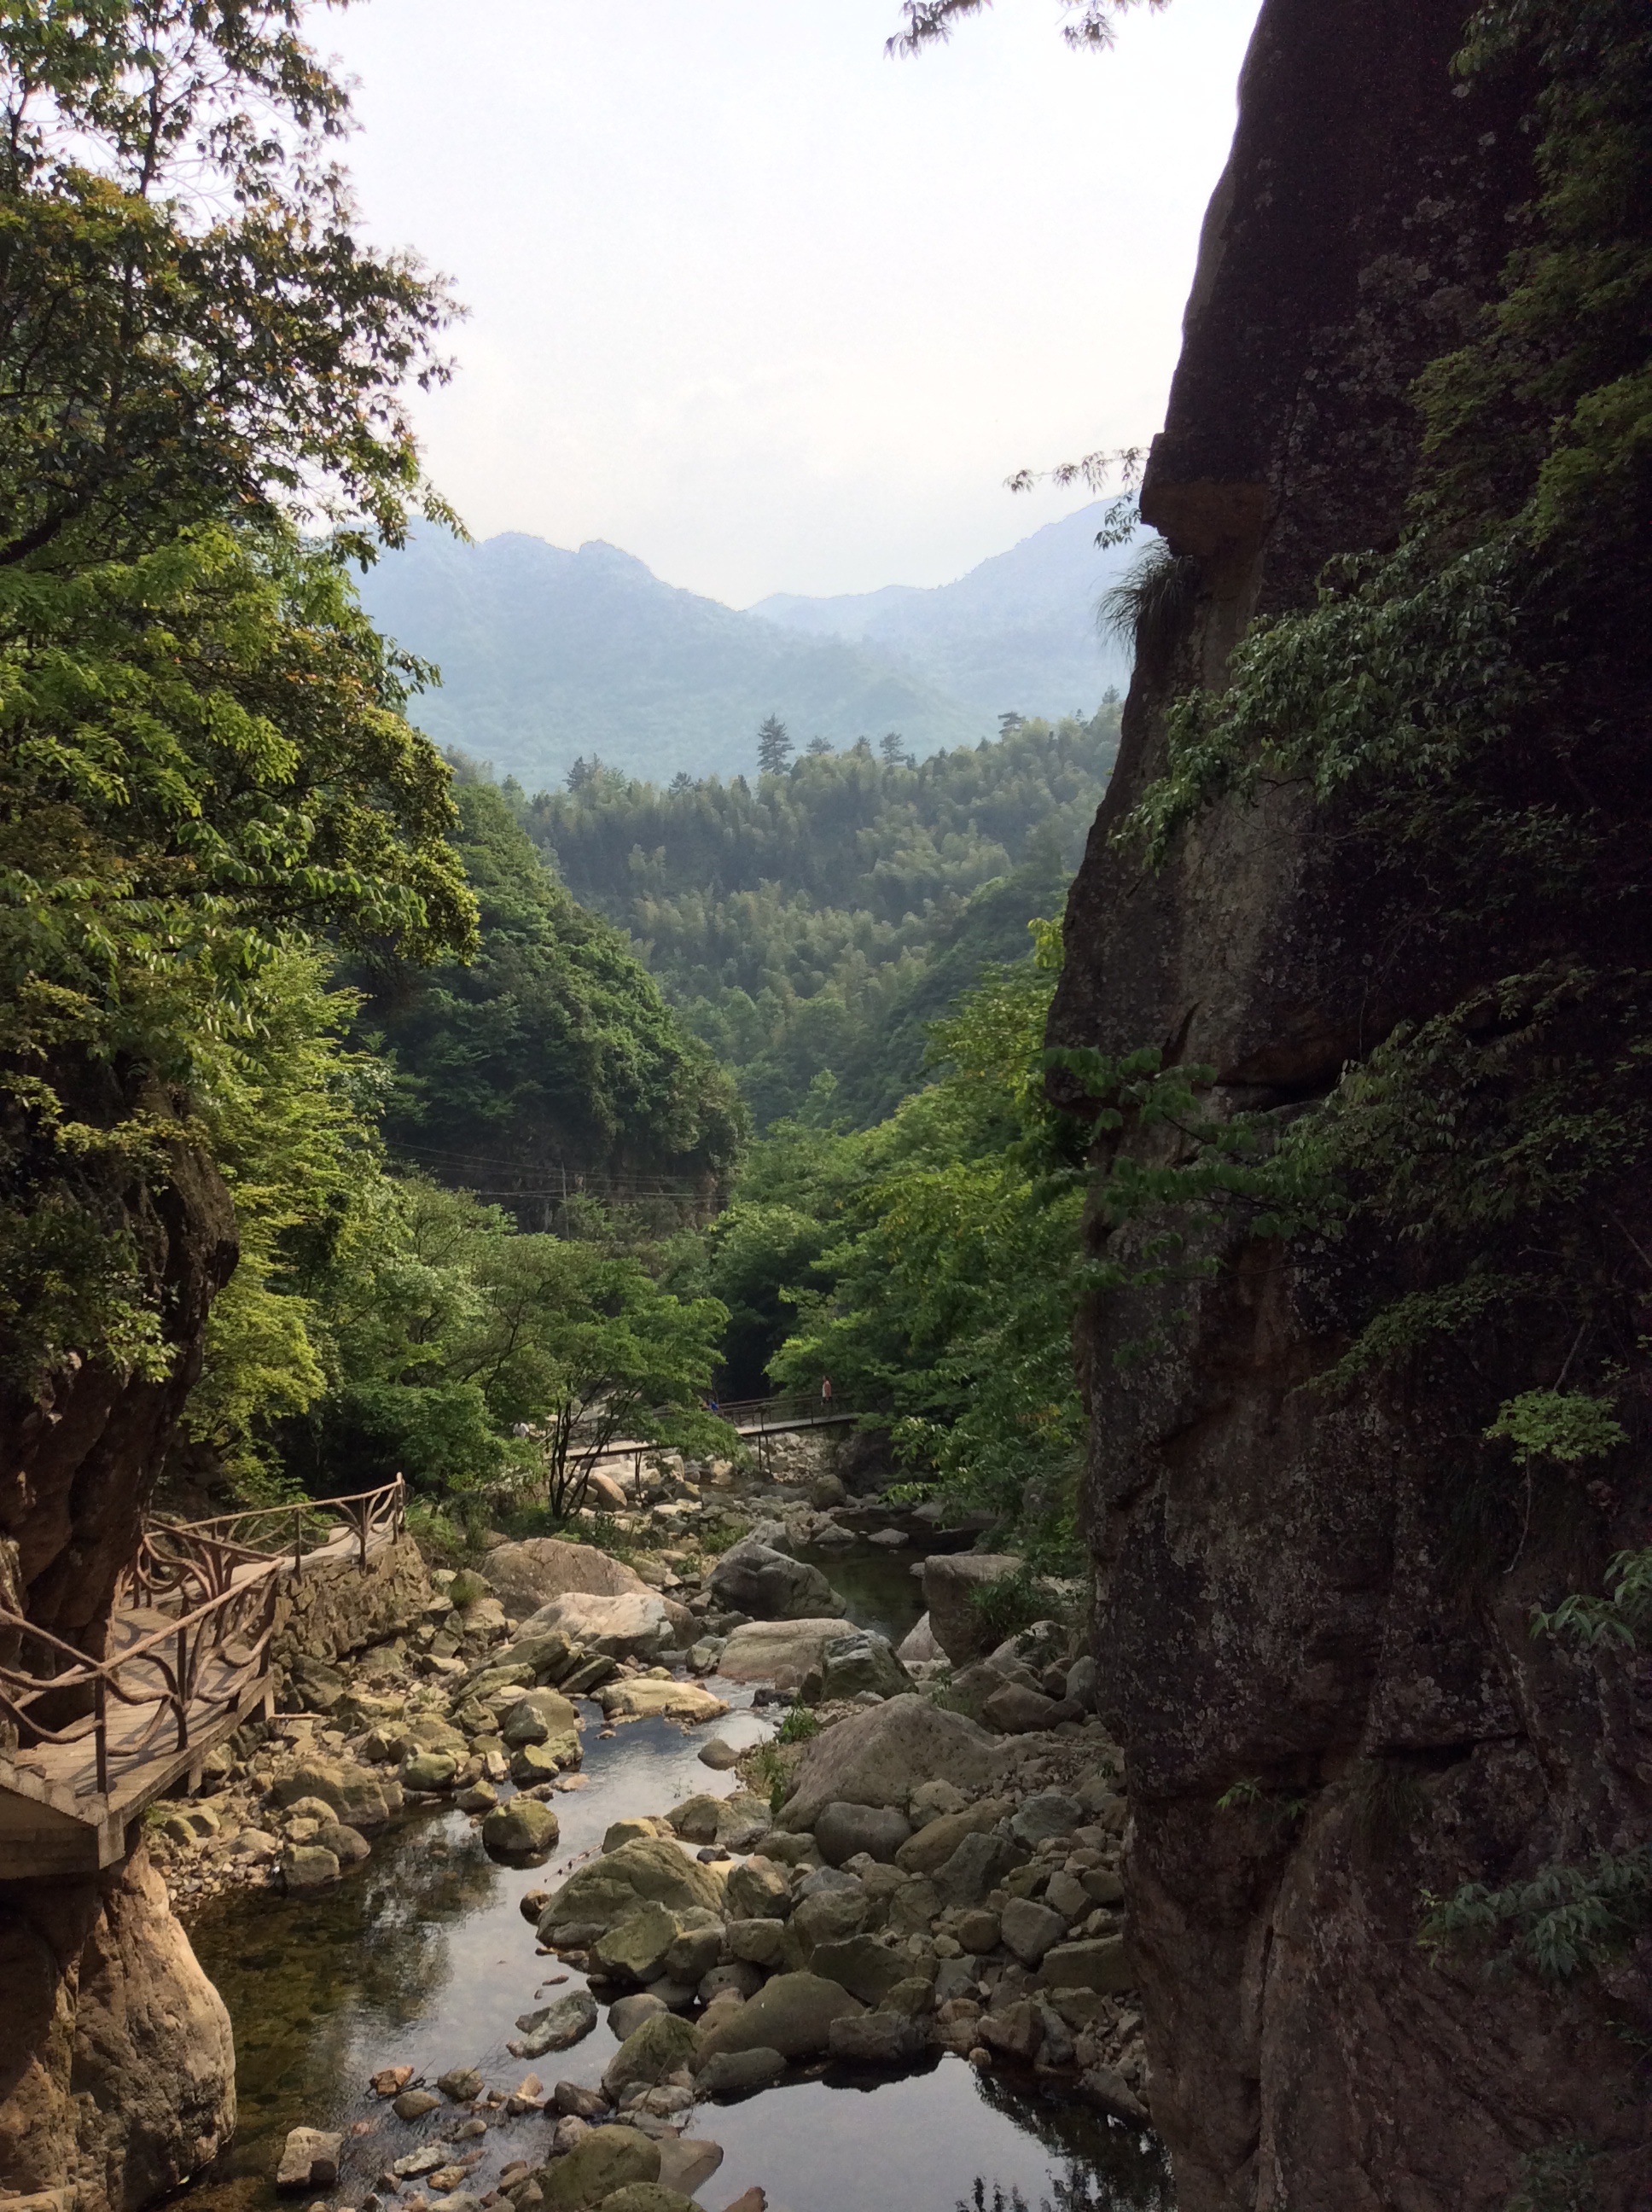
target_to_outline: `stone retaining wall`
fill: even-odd
[[[271,1660],[283,1672],[301,1656],[326,1662],[416,1626],[434,1595],[423,1560],[411,1536],[404,1535],[371,1557],[365,1573],[354,1560],[307,1564],[301,1574],[284,1577],[277,1599]]]

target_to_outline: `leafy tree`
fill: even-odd
[[[256,539],[205,525],[138,558],[54,574],[20,562],[0,571],[0,1245],[5,1373],[25,1391],[88,1356],[124,1370],[163,1371],[166,1289],[131,1238],[130,1188],[170,1176],[180,1142],[229,1157],[223,1100],[294,1048],[283,948],[322,928],[347,943],[393,943],[410,955],[469,946],[474,910],[445,836],[452,818],[445,765],[401,717],[406,676],[361,617],[335,563],[276,532]]]
[[[857,1407],[882,1413],[911,1469],[1024,1523],[1034,1545],[1060,1547],[1071,1543],[1071,1491],[1083,1428],[1069,1337],[1081,1279],[1078,1189],[1047,1183],[1042,1155],[1067,1140],[1051,1130],[1042,1091],[1042,1035],[1059,957],[1054,925],[1042,926],[1038,952],[987,975],[933,1032],[937,1075],[878,1127],[859,1135],[787,1123],[756,1151],[741,1198],[714,1233],[709,1271],[755,1347],[793,1316],[788,1334],[768,1355],[768,1370],[779,1388],[807,1388],[823,1371]]]
[[[416,1487],[444,1497],[502,1483],[544,1491],[556,1518],[578,1509],[595,1456],[618,1435],[695,1440],[708,1426],[698,1401],[709,1386],[726,1310],[712,1299],[682,1300],[659,1287],[637,1261],[588,1243],[519,1232],[503,1210],[417,1178],[382,1178],[347,1218],[319,1270],[294,1277],[327,1345],[331,1388],[281,1435],[288,1461],[312,1490],[356,1488],[404,1473]]]
[[[783,722],[776,715],[771,714],[761,725],[758,733],[758,762],[760,773],[777,776],[783,774],[795,748]]]
[[[458,787],[458,846],[482,919],[477,958],[424,968],[389,955],[361,963],[357,977],[368,994],[362,1032],[392,1055],[398,1076],[385,1126],[392,1147],[441,1179],[510,1201],[527,1224],[567,1225],[567,1200],[584,1189],[623,1199],[659,1194],[708,1203],[737,1154],[744,1120],[732,1085],[700,1041],[686,1035],[618,929],[580,908],[546,869],[501,792],[471,777]]]
[[[187,526],[216,519],[265,524],[314,515],[346,526],[355,550],[403,537],[409,500],[445,514],[423,483],[398,385],[446,373],[429,349],[452,310],[445,295],[404,257],[374,254],[355,234],[345,179],[331,153],[350,125],[348,98],[299,37],[301,0],[103,0],[91,8],[34,0],[7,10],[0,43],[0,567],[49,555],[54,563],[148,553]]]

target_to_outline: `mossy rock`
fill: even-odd
[[[548,2212],[584,2212],[633,2184],[657,2184],[661,2158],[658,2144],[635,2129],[616,2124],[592,2129],[569,2153],[541,2170],[537,2179]]]

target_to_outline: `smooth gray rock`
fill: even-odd
[[[701,2005],[708,2005],[718,1996],[731,1989],[744,1999],[751,1996],[762,1984],[764,1975],[762,1967],[750,1962],[736,1959],[714,1968],[703,1977],[695,1994]]]
[[[834,2021],[829,2032],[828,2056],[841,2063],[896,2068],[911,2063],[926,2055],[930,2041],[926,2022],[893,2012],[873,2012]]]
[[[1010,1735],[1029,1734],[1049,1729],[1061,1715],[1058,1702],[1023,1684],[1011,1682],[986,1698],[983,1709],[983,1720]]]
[[[972,1592],[991,1585],[1013,1574],[1022,1563],[1017,1556],[971,1553],[935,1555],[925,1559],[921,1581],[932,1634],[945,1656],[957,1668],[982,1657],[996,1639],[970,1601]]]
[[[835,2020],[863,2009],[849,1993],[823,1977],[804,1972],[778,1974],[755,1996],[702,2035],[695,2069],[696,2077],[715,2051],[772,2049],[792,2059],[814,2056],[826,2050],[830,2023]]]
[[[910,1962],[870,1935],[859,1934],[816,1946],[810,1957],[810,1971],[837,1983],[865,2005],[878,2006],[908,1973]]]
[[[483,1845],[489,1856],[508,1865],[526,1866],[541,1863],[550,1856],[559,1841],[560,1827],[556,1814],[544,1801],[519,1796],[486,1813],[481,1831]]]
[[[966,1835],[952,1855],[934,1874],[932,1880],[945,1905],[953,1908],[979,1905],[1014,1865],[1025,1863],[1026,1851],[998,1830]]]
[[[862,1853],[882,1863],[894,1863],[897,1850],[912,1835],[911,1824],[902,1812],[891,1807],[875,1807],[838,1801],[823,1808],[814,1826],[817,1847],[829,1867],[841,1868],[845,1861]]]
[[[790,1886],[777,1865],[766,1858],[755,1857],[734,1867],[728,1878],[726,1901],[730,1918],[787,1917],[790,1913],[792,1903]]]
[[[657,2016],[668,2009],[659,1998],[643,1990],[618,1999],[608,2010],[607,2021],[610,2030],[619,2043],[623,2043],[649,2019]]]
[[[737,1545],[718,1560],[708,1585],[714,1603],[722,1610],[738,1612],[757,1620],[778,1621],[841,1615],[845,1606],[820,1570],[756,1540],[755,1535]]]
[[[1088,1988],[1104,1995],[1119,1995],[1133,1987],[1132,1974],[1126,1958],[1124,1940],[1121,1936],[1057,1944],[1046,1952],[1041,1965],[1040,1979],[1050,1990],[1071,1987]]]
[[[944,1656],[932,1631],[929,1615],[926,1612],[896,1649],[896,1657],[905,1665],[930,1662]]]
[[[871,1693],[883,1699],[910,1692],[913,1681],[885,1638],[872,1632],[859,1632],[829,1643],[822,1651],[817,1681],[813,1674],[805,1679],[802,1693],[806,1702],[814,1703],[851,1699]]]
[[[961,1715],[947,1712],[916,1693],[902,1695],[844,1720],[810,1742],[797,1770],[794,1785],[780,1814],[780,1826],[793,1832],[811,1827],[824,1807],[834,1801],[904,1808],[914,1790],[924,1782],[944,1778],[965,1790],[980,1789],[991,1781],[1001,1753],[993,1739]]]
[[[568,1992],[551,2005],[522,2016],[517,2023],[522,2037],[507,2046],[516,2058],[534,2059],[550,2051],[569,2048],[594,2029],[598,2016],[596,2001],[586,1989]]]
[[[778,2050],[760,2046],[746,2050],[715,2051],[703,2062],[695,2077],[696,2090],[702,2096],[709,2098],[735,2096],[766,2087],[784,2075],[787,2061]]]

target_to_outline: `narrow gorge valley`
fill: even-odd
[[[766,596],[748,616],[662,585],[609,547],[463,546],[415,434],[457,310],[442,282],[370,241],[335,157],[351,99],[301,0],[29,0],[0,17],[0,757],[5,1025],[0,1055],[0,2212],[1652,2212],[1651,977],[1647,850],[1652,21],[1628,0],[1260,0],[1157,437],[1056,472],[1090,503],[944,588]],[[892,43],[920,70],[982,33],[983,0],[890,0]],[[1112,69],[1165,1],[1066,0],[1067,38]]]

